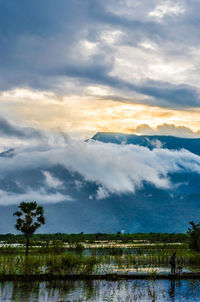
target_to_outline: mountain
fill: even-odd
[[[40,166],[36,166],[34,162],[32,166],[20,165],[15,171],[7,169],[1,176],[0,187],[1,206],[0,207],[0,233],[15,232],[14,227],[15,218],[12,215],[17,206],[12,204],[8,205],[10,199],[14,194],[19,198],[26,197],[25,192],[30,192],[30,198],[35,196],[31,192],[40,191],[43,198],[43,202],[47,222],[40,230],[40,232],[62,232],[66,233],[93,232],[116,232],[122,230],[126,232],[186,232],[189,221],[193,220],[199,223],[200,219],[200,174],[198,169],[190,171],[190,166],[177,172],[172,169],[168,176],[173,184],[171,188],[165,188],[157,187],[150,182],[144,181],[141,186],[138,186],[134,192],[125,192],[121,193],[113,191],[101,198],[94,198],[99,186],[99,182],[90,180],[79,172],[73,171],[61,162],[58,164],[51,160],[51,166],[47,165],[43,167],[43,159]],[[141,136],[112,133],[97,133],[92,139],[93,142],[103,142],[105,147],[110,143],[116,145],[138,145],[149,149],[180,150],[184,149],[196,155],[200,155],[200,139],[195,139],[181,138],[170,136]],[[10,149],[1,153],[2,160],[13,161],[17,155],[17,150]],[[58,193],[67,198],[58,202],[45,202],[44,187],[45,185],[45,192],[57,198]],[[98,160],[103,162],[103,157]],[[91,163],[90,169],[94,168]]]
[[[160,147],[171,150],[176,150],[185,149],[195,154],[200,155],[200,138],[185,138],[170,136],[153,136],[141,135],[141,136],[129,134],[115,133],[106,132],[108,133],[100,132],[99,132],[95,135],[94,135],[92,139],[106,143],[125,144],[130,144],[142,146],[152,149],[156,147]]]

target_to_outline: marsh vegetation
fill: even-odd
[[[30,203],[20,203],[19,210],[13,214],[17,216],[16,228],[21,231],[22,235],[14,235],[10,234],[0,235],[0,300],[21,301],[27,302],[31,301],[65,301],[110,301],[140,301],[153,302],[158,300],[162,302],[171,300],[172,301],[185,301],[188,296],[191,302],[197,302],[199,298],[200,286],[199,280],[155,280],[158,273],[166,273],[170,272],[169,261],[171,254],[176,252],[177,258],[177,266],[182,267],[185,272],[194,272],[199,270],[200,262],[200,224],[190,223],[191,226],[187,234],[164,234],[154,233],[144,234],[140,233],[136,234],[100,234],[59,234],[35,234],[35,232],[45,221],[42,208],[34,202]],[[134,273],[134,278],[144,273],[148,275],[148,280],[130,280],[130,273]],[[115,278],[118,274],[128,277],[126,281]],[[82,281],[78,281],[77,276],[82,276]],[[105,274],[106,280],[100,280]],[[97,279],[92,281],[91,275]],[[68,279],[75,276],[73,281]],[[15,280],[24,280],[19,283]]]
[[[172,244],[135,242],[128,245],[123,243],[115,242],[90,243],[86,242],[67,243],[57,240],[46,243],[42,242],[32,242],[29,251],[29,256],[24,256],[25,249],[24,245],[15,246],[4,242],[0,248],[0,275],[12,275],[29,274],[33,275],[44,274],[58,275],[75,274],[100,274],[121,272],[126,274],[132,272],[136,273],[169,272],[169,258],[175,250],[177,254],[177,264],[183,267],[185,271],[197,271],[200,264],[200,253],[189,249],[187,244],[180,243]]]

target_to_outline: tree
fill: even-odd
[[[19,206],[19,210],[14,213],[13,216],[18,216],[15,226],[16,229],[24,234],[26,238],[26,255],[28,255],[29,245],[29,240],[30,238],[39,227],[43,224],[45,224],[44,210],[42,206],[38,206],[37,202],[35,201],[33,202],[21,202]]]
[[[192,221],[190,222],[191,228],[188,228],[189,242],[189,247],[194,250],[199,251],[200,251],[200,223],[196,224]]]

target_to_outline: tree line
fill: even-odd
[[[40,228],[45,222],[44,210],[43,207],[38,205],[36,201],[31,202],[21,202],[18,208],[20,208],[13,215],[17,217],[15,228],[24,235],[16,235],[10,234],[0,235],[0,240],[8,242],[23,242],[25,236],[26,244],[26,255],[28,255],[29,247],[31,238],[35,241],[44,241],[48,242],[50,241],[59,240],[65,242],[74,243],[82,241],[86,241],[89,243],[96,241],[101,241],[105,240],[110,241],[115,240],[119,240],[123,243],[130,242],[134,240],[139,240],[145,242],[149,242],[153,243],[157,242],[164,243],[174,243],[179,242],[181,243],[188,242],[189,248],[190,248],[196,251],[200,251],[200,223],[196,224],[192,221],[189,228],[187,233],[145,233],[123,234],[119,232],[115,234],[102,233],[86,234],[82,232],[78,234],[67,234],[63,233],[47,234],[34,234],[36,230]]]

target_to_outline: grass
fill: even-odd
[[[84,274],[92,273],[94,269],[95,265],[97,265],[98,261],[96,257],[79,257],[73,254],[67,254],[62,256],[57,256],[51,257],[53,256],[48,256],[46,260],[46,267],[47,273],[54,275],[59,274],[57,275],[62,275],[76,273],[74,274],[86,273]]]
[[[48,274],[53,275],[80,274],[88,274],[95,273],[99,274],[106,273],[112,273],[118,271],[122,271],[125,273],[133,269],[137,271],[142,270],[148,272],[154,272],[154,267],[156,272],[156,268],[161,267],[169,267],[169,258],[175,250],[177,254],[177,265],[180,265],[184,267],[194,267],[198,268],[200,265],[200,253],[194,252],[188,249],[187,245],[173,244],[174,245],[167,244],[144,245],[133,248],[116,247],[106,248],[101,247],[85,249],[83,245],[79,243],[75,243],[69,246],[64,245],[62,241],[57,241],[52,243],[44,244],[41,246],[36,246],[34,245],[30,247],[30,252],[28,257],[24,256],[25,248],[22,246],[17,247],[7,246],[0,247],[0,275],[12,275],[29,274],[35,275]]]
[[[92,273],[96,264],[98,264],[98,260],[94,257],[80,257],[73,254],[66,254],[64,255],[29,255],[28,257],[20,255],[16,256],[7,256],[9,257],[1,256],[0,259],[0,274],[3,275],[25,275],[23,274],[32,275],[45,274],[56,275],[77,274],[81,274],[86,273],[84,274]]]

